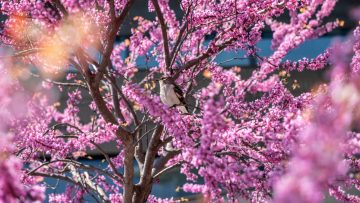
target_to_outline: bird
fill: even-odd
[[[189,112],[186,106],[185,97],[184,99],[183,93],[180,87],[179,87],[172,81],[171,77],[163,77],[159,79],[160,91],[160,96],[161,102],[171,108],[172,107],[176,107],[180,112],[184,114],[188,114]]]
[[[179,87],[174,83],[170,77],[163,77],[159,79],[160,91],[160,96],[161,102],[168,106],[170,108],[175,107],[183,114],[188,114],[189,112],[186,106],[186,103],[181,88]],[[165,151],[172,151],[176,150],[174,147],[172,142],[168,142],[165,147]]]

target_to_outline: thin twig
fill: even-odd
[[[157,126],[153,128],[144,133],[134,144],[135,147],[146,135],[147,135],[157,128]]]
[[[119,173],[116,167],[109,157],[107,153],[102,149],[100,145],[96,144],[94,141],[90,141],[103,155],[109,164],[111,168],[116,175],[117,176],[123,181],[124,178],[122,174]]]
[[[158,177],[172,169],[181,165],[180,163],[176,163],[176,164],[171,165],[163,169],[157,173],[153,176],[153,180],[154,179],[160,178]]]

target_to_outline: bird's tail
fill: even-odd
[[[185,114],[189,114],[189,112],[186,106],[182,105],[181,106],[177,106],[177,108],[181,113]]]

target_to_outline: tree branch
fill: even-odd
[[[157,0],[151,0],[158,18],[161,28],[161,29],[163,40],[164,55],[166,67],[167,71],[170,67],[170,62],[171,58],[170,57],[169,46],[169,42],[167,34],[167,28],[165,20],[162,12]]]
[[[126,121],[121,111],[119,104],[119,100],[117,91],[114,85],[112,83],[111,86],[111,91],[113,103],[114,108],[116,116],[120,119],[122,123],[125,123]]]
[[[81,129],[74,125],[67,123],[58,123],[56,124],[55,124],[48,128],[43,135],[44,136],[48,133],[49,133],[50,130],[54,130],[58,127],[63,126],[67,126],[75,129],[80,132],[80,133],[85,134]]]
[[[60,1],[61,0],[55,0],[54,2],[56,6],[60,11],[62,14],[63,12],[63,14],[66,18],[68,15],[68,13],[64,6]]]
[[[12,55],[4,56],[0,56],[0,59],[17,58],[22,57],[29,55],[34,54],[44,49],[40,48],[31,48],[33,49],[24,50],[17,52]]]
[[[164,128],[162,125],[158,125],[151,138],[147,151],[145,159],[144,167],[143,172],[141,175],[140,181],[139,184],[143,186],[144,186],[150,183],[151,181],[151,173],[153,165],[153,163],[159,147],[159,145],[161,142],[160,137],[162,133]]]
[[[55,85],[65,86],[72,87],[77,87],[86,88],[87,90],[87,86],[83,84],[77,83],[73,83],[61,82],[55,81],[45,78],[43,78],[39,75],[35,74],[30,71],[29,70],[29,74],[34,77],[39,78],[46,82],[51,83]]]
[[[128,109],[132,115],[133,118],[136,125],[137,127],[140,123],[134,110],[130,103],[116,83],[115,79],[109,76],[105,75],[109,80],[114,87],[116,89],[120,96],[124,101]]]
[[[132,198],[134,190],[133,178],[134,176],[134,167],[133,163],[135,151],[134,147],[130,144],[125,149],[124,168],[124,177],[123,196],[123,201],[127,203],[130,202],[132,202]]]
[[[144,133],[134,144],[135,147],[146,135],[147,135],[157,128],[159,128],[157,126],[153,128]]]
[[[199,56],[189,61],[177,70],[177,71],[172,77],[173,82],[175,80],[179,77],[181,72],[190,68],[193,66],[198,64],[204,60],[212,56],[212,55],[214,51],[210,48],[208,48],[206,52]],[[228,40],[217,46],[217,52],[218,52],[224,49],[236,40],[236,38],[232,38]]]
[[[169,160],[173,158],[177,155],[181,153],[180,149],[175,151],[171,151],[166,153],[165,156],[160,157],[159,159],[155,161],[155,163],[154,168],[152,172],[152,177],[153,175],[155,179],[156,174],[157,176],[161,175],[158,173],[163,170],[166,164]]]
[[[99,72],[96,74],[95,83],[99,83],[105,73],[106,68],[110,62],[110,56],[113,50],[114,45],[116,38],[117,32],[118,32],[133,4],[134,4],[135,0],[128,0],[121,13],[115,20],[111,25],[111,30],[109,30],[109,34],[107,38],[107,41],[104,52],[103,51],[102,61],[99,67]]]
[[[80,168],[91,171],[94,171],[100,173],[109,177],[117,181],[122,182],[122,180],[117,178],[117,177],[106,171],[98,168],[94,166],[88,165],[83,164],[74,160],[66,159],[57,159],[55,160],[51,160],[53,161],[46,162],[28,172],[27,175],[31,175],[35,173],[40,169],[43,167],[53,163],[59,162],[70,163],[75,165]]]

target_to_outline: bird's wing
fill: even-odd
[[[183,95],[183,92],[180,87],[175,84],[174,83],[174,88],[173,88],[175,93],[179,100],[182,106],[178,106],[177,108],[183,113],[187,114],[189,113],[188,108],[187,108],[185,99]]]
[[[183,92],[180,87],[175,84],[173,84],[174,88],[174,91],[177,96],[178,97],[180,102],[182,102],[180,103],[184,105],[186,104],[185,99],[183,95]]]

